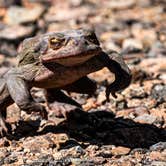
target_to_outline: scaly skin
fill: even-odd
[[[68,91],[75,91],[81,93],[93,94],[96,89],[96,84],[87,77],[86,75],[106,67],[115,74],[115,81],[107,87],[106,94],[108,100],[110,92],[114,97],[116,92],[125,88],[130,84],[131,78],[130,71],[120,55],[115,52],[113,52],[109,55],[103,52],[95,34],[92,30],[82,29],[77,30],[71,30],[58,33],[49,33],[36,37],[24,40],[22,47],[18,56],[18,65],[14,68],[10,69],[0,80],[0,134],[7,133],[8,130],[5,124],[6,107],[15,102],[20,109],[30,113],[34,111],[40,112],[43,117],[47,119],[47,113],[44,106],[34,101],[30,93],[30,89],[33,87],[45,88],[48,106],[52,110],[57,110],[57,115],[66,117],[66,113],[74,108],[81,109],[81,106],[73,100],[63,94],[59,89],[64,89]],[[65,100],[65,105],[63,100]]]

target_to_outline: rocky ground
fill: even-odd
[[[90,166],[94,165],[117,166],[166,166],[166,55],[166,4],[165,0],[73,0],[21,0],[0,0],[0,74],[4,73],[8,68],[16,64],[16,57],[21,41],[25,38],[47,32],[84,27],[93,27],[95,30],[104,50],[108,51],[115,50],[122,53],[132,72],[133,78],[131,85],[125,90],[119,94],[117,99],[110,97],[110,102],[106,102],[105,93],[105,85],[113,81],[113,76],[106,68],[88,76],[97,81],[98,87],[96,94],[91,97],[86,95],[73,93],[68,94],[74,99],[81,103],[86,113],[78,114],[70,114],[67,119],[59,119],[55,117],[53,112],[49,112],[49,119],[55,122],[53,123],[43,120],[37,115],[28,115],[19,111],[16,105],[13,105],[8,108],[8,116],[7,121],[11,123],[13,132],[4,137],[0,138],[0,165],[9,166],[17,166],[22,165],[26,166],[69,165]],[[33,98],[44,103],[43,90],[34,88],[32,90]]]

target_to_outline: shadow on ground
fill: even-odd
[[[45,127],[41,132],[37,132],[40,122],[35,121],[27,122],[20,121],[18,127],[16,128],[15,135],[10,136],[10,139],[19,139],[23,137],[39,135],[45,134],[49,132],[58,133],[67,133],[71,137],[78,141],[85,142],[83,141],[89,142],[92,144],[103,145],[107,145],[111,144],[112,145],[123,146],[133,148],[147,148],[152,145],[158,142],[166,140],[166,130],[157,127],[153,125],[136,123],[133,120],[121,118],[116,118],[112,113],[105,111],[97,111],[88,113],[86,112],[79,114],[75,114],[71,113],[66,121],[62,122],[56,126],[54,125],[49,125]]]

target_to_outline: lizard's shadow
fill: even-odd
[[[166,130],[157,127],[153,125],[137,123],[130,119],[125,119],[121,117],[117,119],[112,113],[105,111],[97,111],[93,112],[88,112],[90,113],[85,112],[80,114],[75,114],[73,113],[69,114],[67,121],[62,122],[56,126],[54,125],[49,125],[45,127],[42,131],[38,132],[37,131],[40,123],[36,122],[26,122],[21,121],[15,132],[16,134],[11,137],[11,139],[19,139],[28,136],[41,135],[45,134],[49,132],[58,133],[67,133],[70,137],[82,142],[83,141],[89,142],[92,144],[103,145],[103,144],[107,145],[111,144],[119,146],[124,146],[132,148],[147,148],[152,145],[158,142],[166,140]],[[31,124],[36,123],[36,127],[32,127]]]

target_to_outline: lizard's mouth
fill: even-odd
[[[78,51],[73,53],[67,54],[62,52],[62,53],[57,55],[53,53],[47,54],[47,55],[42,57],[42,62],[45,63],[54,62],[60,64],[64,66],[75,66],[81,64],[82,64],[91,58],[98,54],[102,51],[100,47],[96,48],[98,49],[94,48],[96,49],[92,49],[82,52],[83,51]]]

